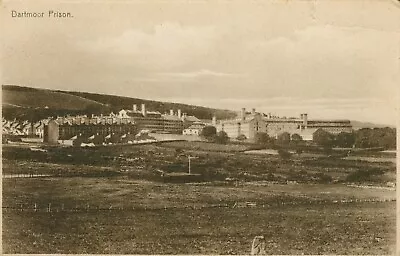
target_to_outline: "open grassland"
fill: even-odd
[[[150,180],[157,180],[160,175],[157,170],[167,172],[188,172],[188,155],[195,157],[192,161],[192,171],[203,175],[206,180],[211,181],[230,179],[236,179],[242,181],[271,181],[284,183],[289,180],[305,183],[357,182],[379,184],[383,185],[389,182],[395,181],[395,164],[390,162],[378,162],[374,163],[358,160],[333,159],[320,157],[294,157],[288,160],[284,160],[275,155],[251,155],[238,152],[229,152],[198,150],[191,148],[187,149],[186,144],[175,142],[174,147],[163,144],[159,145],[149,145],[121,146],[90,148],[47,148],[47,152],[31,151],[27,148],[3,147],[3,173],[36,173],[53,174],[57,176],[111,176],[123,173],[133,178],[138,178]],[[224,147],[224,145],[199,142],[210,147]],[[244,147],[244,145],[229,145],[228,147]],[[355,173],[355,176],[348,180],[348,176]]]
[[[254,236],[262,234],[266,237],[268,254],[374,254],[378,255],[394,253],[395,235],[395,203],[375,203],[374,204],[293,206],[266,208],[237,208],[173,209],[146,211],[112,211],[36,213],[28,212],[3,212],[3,249],[5,253],[62,253],[137,254],[245,254],[250,252],[251,241]]]
[[[250,147],[249,145],[243,144],[221,144],[213,143],[198,141],[177,141],[175,142],[166,142],[161,144],[162,147],[172,148],[176,148],[189,150],[204,151],[226,152],[242,152],[249,149]]]
[[[370,199],[379,200],[394,200],[396,196],[394,190],[370,188],[360,188],[337,184],[328,185],[318,184],[296,184],[292,185],[241,183],[235,185],[223,183],[169,184],[139,180],[133,180],[126,177],[110,178],[90,178],[73,177],[69,178],[37,178],[3,179],[3,207],[12,207],[19,208],[21,204],[25,207],[32,208],[35,203],[42,208],[51,203],[53,208],[60,208],[62,203],[67,208],[79,207],[84,208],[88,206],[94,208],[118,208],[123,207],[127,209],[138,207],[156,208],[189,206],[194,207],[200,207],[220,204],[232,206],[237,202],[255,202],[261,205],[272,206],[284,203],[309,204],[326,203],[331,204],[335,201],[362,200]]]
[[[255,235],[265,235],[267,242],[267,254],[394,254],[395,234],[395,190],[385,185],[387,181],[395,181],[395,167],[393,163],[370,163],[363,161],[307,157],[284,160],[276,156],[247,155],[237,151],[201,150],[181,144],[125,146],[90,148],[46,148],[46,152],[32,151],[27,148],[3,147],[3,172],[9,174],[27,173],[48,174],[52,177],[24,178],[3,178],[3,253],[151,254],[246,254],[250,252],[251,242]],[[181,172],[187,170],[187,155],[195,156],[192,162],[192,172],[204,174],[207,181],[202,183],[170,184],[160,182],[160,170],[167,172]],[[351,183],[345,179],[356,173],[365,174],[366,169],[370,175]],[[376,186],[374,187],[355,187],[351,184]],[[286,184],[288,179],[299,184]]]
[[[394,252],[392,247],[395,242],[395,202],[365,202],[365,199],[390,200],[395,199],[395,192],[390,190],[354,188],[342,185],[310,185],[304,184],[292,185],[244,183],[237,186],[221,186],[212,183],[190,184],[167,184],[122,178],[48,178],[3,180],[3,205],[11,208],[3,208],[3,248],[5,253],[76,253],[173,254],[177,253],[186,254],[248,254],[253,236],[263,234],[267,239],[267,252],[273,254],[385,254]],[[253,207],[239,207],[234,204],[249,201],[256,203]],[[47,213],[44,208],[51,204],[52,211]],[[35,203],[39,209],[36,213],[32,207]]]

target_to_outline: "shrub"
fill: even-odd
[[[283,160],[286,160],[290,158],[291,157],[291,153],[286,150],[282,149],[278,149],[278,153]]]
[[[229,138],[226,132],[222,131],[220,131],[220,133],[219,131],[215,137],[215,142],[221,144],[226,144],[229,140]]]
[[[320,129],[314,132],[313,137],[313,142],[320,146],[322,146],[325,148],[330,148],[333,146],[334,142],[334,136],[330,133],[320,128]]]
[[[275,140],[272,138],[266,133],[263,133],[259,132],[261,133],[256,133],[255,138],[255,143],[261,145],[265,146],[266,147],[273,147],[275,143]]]
[[[214,139],[217,133],[216,128],[213,126],[205,126],[202,130],[200,134],[203,137],[208,140],[209,140],[209,141]]]
[[[355,131],[354,137],[355,135],[354,141],[355,147],[362,148],[382,147],[388,149],[396,149],[396,128],[391,128],[387,127],[385,128],[363,128],[359,130]]]
[[[277,144],[282,145],[288,145],[290,142],[291,137],[289,133],[288,132],[284,132],[280,134],[279,134],[277,138]]]
[[[184,150],[180,148],[176,148],[174,153],[175,157],[176,157],[184,153]]]
[[[345,181],[352,182],[373,181],[376,176],[381,175],[385,172],[381,169],[373,168],[375,169],[360,170],[362,169],[360,169],[355,172],[348,174]]]
[[[298,134],[296,133],[291,135],[291,140],[293,141],[297,141],[295,142],[299,141],[302,141],[303,140],[301,136]]]
[[[320,172],[321,173],[317,173],[316,176],[319,182],[322,183],[330,183],[334,180],[333,179],[331,176]]]
[[[240,141],[243,141],[247,139],[247,138],[244,134],[240,134],[236,139]]]
[[[354,145],[355,141],[355,134],[353,133],[341,132],[335,136],[335,146],[342,147],[346,148],[351,147]]]
[[[269,181],[277,181],[278,180],[273,173],[268,173],[266,179]]]

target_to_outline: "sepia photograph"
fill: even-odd
[[[2,88],[2,168],[2,227],[1,252],[6,254],[221,255],[400,255],[396,245],[396,143],[396,125],[400,123],[399,101],[400,67],[400,2],[396,0],[270,0],[170,0],[92,0],[3,0],[1,4],[2,30],[1,64]]]

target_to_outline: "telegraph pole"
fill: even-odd
[[[197,158],[198,157],[193,157],[189,155],[188,158],[189,167],[188,165],[189,169],[189,171],[188,169],[190,175],[191,173],[191,159]]]
[[[190,175],[191,173],[191,157],[189,154],[188,159],[189,167],[188,165],[189,169],[189,171],[188,169]]]

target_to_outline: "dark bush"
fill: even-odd
[[[202,130],[200,134],[203,137],[209,141],[212,141],[215,137],[217,133],[216,128],[213,126],[205,126]]]
[[[291,141],[291,137],[289,133],[288,132],[284,132],[280,134],[279,134],[276,141],[277,144],[280,145],[284,146],[289,145],[290,141]]]
[[[325,148],[331,148],[334,144],[334,135],[326,131],[321,128],[318,129],[318,130],[314,132],[313,137],[313,142],[316,144]]]
[[[240,141],[243,141],[247,139],[247,138],[244,134],[240,134],[239,137],[238,135],[236,139]]]
[[[268,181],[276,181],[279,179],[272,173],[268,173],[266,178],[267,178]]]
[[[387,127],[385,128],[374,128],[372,129],[368,128],[364,128],[356,131],[354,141],[355,147],[360,148],[367,148],[382,147],[386,149],[396,149],[396,128],[391,128]]]
[[[384,174],[384,170],[375,168],[374,169],[370,169],[364,170],[360,169],[348,175],[347,174],[346,181],[351,182],[373,181],[376,180],[377,176]]]
[[[318,173],[317,172],[316,177],[320,183],[330,183],[334,180],[333,179],[331,176],[324,173]]]
[[[221,144],[226,144],[229,140],[229,138],[226,132],[223,131],[219,131],[215,137],[215,142]]]
[[[282,149],[278,149],[278,153],[280,157],[284,160],[290,159],[291,157],[291,153],[286,150]]]
[[[179,148],[176,148],[174,153],[175,157],[179,156],[179,155],[183,154],[184,150]]]
[[[264,147],[270,148],[274,146],[275,144],[275,139],[271,137],[266,133],[258,132],[260,133],[256,133],[255,138],[255,143],[259,145],[266,146]]]

